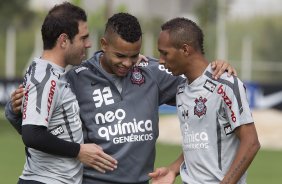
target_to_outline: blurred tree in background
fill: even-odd
[[[235,66],[239,73],[242,57],[242,47],[243,41],[246,37],[252,39],[252,59],[255,67],[257,61],[265,62],[270,61],[282,62],[282,38],[280,35],[282,31],[282,25],[281,16],[259,16],[250,18],[233,20],[226,18],[227,53],[227,57],[220,59],[225,59]],[[33,58],[32,54],[35,48],[35,35],[39,34],[42,22],[48,10],[40,9],[34,11],[29,9],[29,1],[15,0],[0,0],[0,20],[1,24],[0,29],[0,77],[4,77],[5,73],[5,61],[6,37],[9,26],[13,26],[16,31],[16,77],[22,77],[23,71],[27,63]],[[216,59],[216,23],[218,12],[218,0],[203,0],[196,3],[196,6],[191,13],[197,18],[197,22],[203,30],[205,37],[204,46],[206,57],[210,60]],[[87,4],[85,0],[72,0],[71,2],[86,9],[88,16],[89,29],[92,36],[93,48],[88,52],[92,55],[94,50],[99,49],[99,41],[104,31],[105,24],[109,15],[118,12],[128,12],[128,4],[122,3],[117,6],[113,7],[113,0],[108,0],[104,3],[99,5],[101,7],[95,7],[95,11]],[[148,33],[152,35],[152,41],[150,41],[153,45],[148,47],[153,49],[152,55],[158,59],[159,55],[157,48],[157,40],[160,29],[160,25],[165,21],[163,17],[152,16],[148,19],[139,14],[138,18],[140,21],[145,38]],[[271,73],[258,73],[253,79],[257,81],[268,80],[272,81],[273,75]],[[228,13],[228,7],[234,0],[225,1],[226,5],[225,12],[227,16]],[[144,38],[142,50],[144,54],[144,48],[148,49],[146,41]],[[282,75],[281,72],[277,75]]]
[[[6,41],[6,37],[8,28],[16,30],[16,68],[21,67],[21,73],[16,72],[17,75],[22,75],[22,68],[25,64],[31,53],[33,48],[34,33],[31,34],[30,31],[34,32],[31,26],[33,25],[36,13],[29,9],[29,0],[24,1],[20,0],[0,0],[0,20],[1,24],[0,31],[1,38],[0,43],[0,77],[4,77],[5,73],[5,63]]]
[[[282,62],[282,51],[281,53],[282,47],[282,35],[281,37],[282,29],[282,20],[281,22],[282,17],[275,17],[271,18],[268,18],[260,20],[264,22],[264,23],[261,28],[261,35],[262,35],[261,39],[261,43],[259,44],[257,49],[258,57],[261,60],[269,61]]]
[[[22,27],[29,26],[32,22],[35,14],[34,13],[34,12],[29,9],[29,0],[25,0],[24,2],[21,0],[1,0],[0,3],[0,19],[1,25],[0,29],[5,31],[7,27],[12,26],[18,27]]]

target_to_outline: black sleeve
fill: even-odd
[[[7,119],[13,127],[17,130],[19,134],[21,134],[22,128],[22,115],[21,113],[17,114],[13,112],[12,107],[11,101],[10,101],[6,104],[5,109],[5,115]]]
[[[49,132],[48,132],[46,127],[42,126],[32,125],[23,125],[22,128],[22,138],[24,143],[26,147],[33,148],[46,153],[51,154],[68,157],[72,157],[73,158],[77,157],[80,150],[80,144],[72,142],[70,142],[60,139]]]

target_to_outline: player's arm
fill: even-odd
[[[6,104],[5,109],[5,115],[8,120],[11,124],[18,132],[20,134],[21,134],[22,122],[21,106],[22,102],[22,98],[24,95],[24,90],[23,85],[20,85],[11,95],[11,100]]]
[[[29,125],[22,125],[22,115],[20,111],[22,102],[22,98],[24,94],[23,86],[21,86],[13,92],[11,96],[11,101],[6,105],[5,110],[6,117],[17,130],[21,135],[23,130],[23,134],[22,138],[26,146],[48,153],[67,157],[71,157],[76,158],[85,164],[96,169],[97,170],[104,173],[107,170],[113,170],[116,166],[117,162],[115,159],[103,152],[102,148],[95,144],[81,144],[65,141],[56,137],[52,134],[47,131],[47,127],[43,126]]]
[[[80,149],[80,144],[72,142],[69,142],[58,138],[49,132],[47,131],[47,127],[43,126],[33,125],[23,125],[22,128],[22,138],[24,143],[26,147],[31,148],[42,151],[43,152],[56,155],[68,157],[73,157],[73,158],[77,157]]]
[[[175,180],[175,178],[179,175],[180,171],[180,165],[183,163],[184,159],[183,152],[178,158],[178,159],[173,162],[173,163],[166,167],[161,167],[156,169],[151,173],[149,173],[149,177],[153,178],[152,179],[152,184],[162,184],[164,183],[169,184],[173,184]]]
[[[246,90],[242,82],[238,78],[238,86],[234,85],[234,88],[226,88],[226,95],[232,98],[232,106],[233,112],[230,111],[230,106],[228,107],[226,103],[224,103],[227,110],[227,116],[236,136],[238,137],[239,141],[239,146],[236,153],[235,157],[221,183],[222,184],[227,184],[236,183],[240,179],[247,169],[251,163],[259,149],[260,145],[255,127],[247,99]],[[235,95],[234,91],[237,87],[239,92],[238,91]],[[232,113],[234,113],[233,116],[237,118],[232,119]],[[241,104],[236,102],[241,101]]]
[[[63,140],[58,138],[52,134],[47,131],[47,127],[43,126],[31,125],[23,125],[22,130],[22,138],[25,145],[27,147],[36,149],[46,153],[72,158],[76,158],[86,165],[90,166],[103,173],[107,170],[113,171],[116,167],[117,161],[110,156],[103,152],[103,150],[98,146],[94,144],[80,144]]]
[[[260,145],[254,123],[250,123],[248,124],[242,125],[236,128],[235,132],[238,137],[240,141],[239,149],[237,151],[235,158],[230,167],[224,178],[221,182],[221,184],[234,184],[238,182],[249,166],[254,158],[260,147]]]

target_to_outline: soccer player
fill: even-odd
[[[186,82],[179,86],[176,94],[178,115],[180,122],[180,127],[182,134],[182,139],[183,154],[173,163],[170,166],[157,169],[149,175],[153,178],[153,184],[173,183],[176,176],[180,173],[183,182],[191,184],[207,183],[212,184],[231,184],[235,183],[242,184],[246,184],[246,171],[251,163],[260,147],[254,123],[248,103],[243,83],[236,77],[227,77],[226,72],[217,80],[213,80],[211,66],[208,61],[204,56],[203,43],[203,34],[201,30],[193,21],[183,18],[175,18],[163,24],[158,41],[158,49],[160,53],[160,64],[162,64],[175,76],[184,74],[187,78]]]
[[[85,12],[80,8],[69,3],[63,3],[52,8],[46,16],[41,29],[44,47],[44,50],[40,58],[35,58],[27,70],[24,79],[25,92],[23,101],[22,118],[22,127],[21,131],[23,141],[26,146],[26,162],[18,184],[34,184],[45,183],[54,184],[65,183],[78,184],[82,183],[82,178],[83,168],[81,162],[89,166],[95,168],[98,163],[102,169],[113,170],[116,166],[116,160],[103,152],[99,145],[91,144],[83,144],[83,137],[78,103],[66,79],[66,73],[65,68],[68,64],[77,65],[81,63],[86,54],[86,50],[91,46],[87,23],[87,18]]]
[[[105,153],[113,156],[118,162],[118,168],[105,174],[99,172],[91,167],[85,166],[84,171],[83,184],[126,184],[148,184],[149,180],[148,173],[153,170],[155,157],[155,146],[158,135],[158,113],[159,105],[164,104],[175,104],[175,95],[178,84],[183,83],[184,78],[172,76],[162,65],[159,65],[157,59],[149,58],[149,62],[143,62],[135,66],[141,48],[142,40],[142,31],[139,23],[135,16],[125,13],[119,13],[110,17],[106,25],[104,36],[100,39],[102,50],[95,53],[93,57],[68,72],[68,79],[71,87],[76,95],[81,111],[80,115],[84,126],[83,132],[85,143],[94,143],[100,145]],[[217,63],[219,74],[227,68],[233,71],[229,64]],[[13,104],[17,104],[15,98]]]

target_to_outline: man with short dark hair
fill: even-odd
[[[35,58],[27,70],[24,79],[25,94],[24,94],[22,114],[22,124],[14,124],[22,135],[23,141],[26,147],[26,162],[18,184],[37,184],[41,183],[56,184],[62,183],[81,184],[83,168],[81,161],[90,167],[96,167],[96,164],[100,164],[102,169],[113,170],[117,161],[103,152],[99,145],[91,144],[83,144],[83,137],[78,103],[75,96],[71,90],[66,78],[66,72],[65,67],[68,65],[79,65],[85,57],[87,48],[91,47],[87,23],[87,17],[84,11],[80,8],[69,3],[65,3],[55,6],[49,11],[44,21],[41,29],[44,47],[44,50],[40,58]],[[9,120],[14,118],[12,114],[5,114]],[[11,106],[9,103],[6,107],[11,111]]]
[[[176,87],[185,80],[181,77],[176,77],[167,72],[162,65],[159,65],[157,60],[150,57],[148,63],[142,62],[139,66],[135,65],[141,48],[142,40],[142,31],[137,18],[127,13],[118,13],[110,17],[106,25],[105,32],[100,42],[102,51],[96,52],[93,57],[86,61],[80,66],[76,67],[68,73],[70,83],[77,97],[81,111],[81,116],[84,126],[84,134],[85,142],[93,142],[100,145],[106,153],[111,155],[119,161],[118,168],[111,172],[104,174],[98,172],[92,168],[85,167],[83,183],[88,184],[92,183],[99,184],[120,184],[124,183],[137,184],[147,184],[149,181],[148,173],[153,170],[155,158],[155,145],[159,134],[158,123],[159,119],[158,114],[159,106],[163,104],[175,104]]]
[[[246,184],[246,171],[251,163],[260,147],[255,127],[247,99],[244,85],[236,76],[228,77],[225,72],[217,81],[212,78],[212,68],[208,61],[204,56],[203,43],[203,35],[202,31],[193,21],[183,18],[175,18],[163,24],[158,41],[158,49],[160,53],[160,58],[159,63],[164,65],[174,76],[185,75],[187,79],[183,84],[179,85],[176,95],[177,110],[183,139],[182,142],[183,152],[177,160],[167,167],[158,168],[154,172],[149,174],[153,179],[153,184],[173,184],[176,176],[180,174],[183,182],[191,184],[207,183],[210,184]]]

